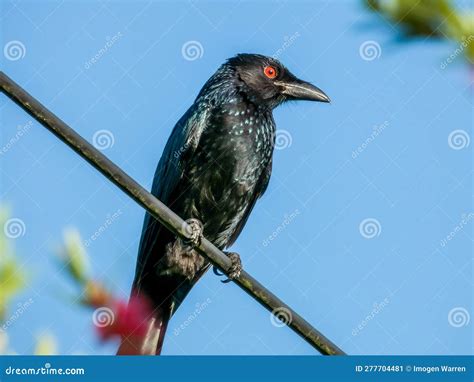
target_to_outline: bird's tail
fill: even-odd
[[[139,335],[130,335],[122,338],[121,343],[117,352],[117,355],[160,355],[165,335],[170,317],[169,311],[158,307],[146,320],[143,333],[139,333]]]
[[[198,272],[192,280],[183,277],[167,276],[154,277],[150,280],[143,278],[137,277],[132,290],[131,302],[138,298],[139,308],[145,301],[147,306],[154,307],[147,312],[153,312],[145,314],[146,320],[141,319],[138,323],[133,317],[128,317],[133,321],[132,326],[140,329],[138,330],[132,330],[132,335],[122,337],[121,343],[116,355],[160,355],[168,324],[171,317],[181,304],[196,282],[202,277],[211,264],[205,264]],[[140,315],[143,317],[143,311]]]

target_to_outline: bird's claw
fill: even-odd
[[[214,266],[213,267],[213,273],[218,276],[223,276],[226,274],[222,272],[221,272],[218,267]]]
[[[234,279],[239,277],[243,269],[241,260],[239,254],[238,254],[234,252],[229,252],[231,253],[227,253],[227,255],[231,261],[232,263],[231,267],[229,270],[229,278]]]
[[[188,235],[188,237],[181,240],[186,247],[194,248],[199,246],[201,242],[203,235],[203,224],[197,219],[192,218],[186,220],[184,229]]]
[[[222,283],[228,283],[239,277],[243,269],[242,264],[240,257],[237,253],[233,252],[226,252],[226,254],[229,258],[231,260],[232,264],[229,270],[228,278],[224,280],[221,280]],[[214,273],[217,274],[218,268],[217,270],[215,266],[214,269]]]

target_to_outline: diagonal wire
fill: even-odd
[[[116,165],[103,154],[27,92],[0,70],[0,90],[29,114],[55,135],[124,192],[138,204],[145,209],[170,231],[182,238],[188,238],[189,232],[186,222]],[[240,276],[233,281],[258,302],[280,319],[314,348],[324,355],[344,355],[345,353],[291,308],[246,272],[242,271]],[[200,245],[195,249],[204,257],[227,274],[232,264],[228,257],[203,236]]]

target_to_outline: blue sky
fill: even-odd
[[[204,82],[226,58],[243,51],[278,56],[295,74],[319,86],[332,98],[332,104],[290,103],[275,110],[280,146],[275,152],[273,176],[266,194],[259,202],[233,250],[240,252],[245,269],[350,354],[472,354],[472,215],[472,103],[469,70],[462,58],[442,67],[456,48],[455,43],[419,39],[401,46],[393,29],[354,1],[206,2],[39,2],[1,1],[2,69],[87,139],[96,143],[105,154],[148,189],[170,129],[194,99]],[[28,285],[12,304],[34,301],[6,331],[15,352],[31,355],[35,338],[45,332],[56,336],[60,354],[113,354],[116,344],[100,344],[93,331],[90,311],[71,303],[76,292],[54,257],[65,227],[76,227],[88,245],[92,274],[125,298],[131,283],[144,212],[39,124],[32,119],[2,95],[0,99],[2,148],[17,134],[18,126],[26,132],[0,155],[1,200],[24,225],[24,233],[13,241],[21,265],[28,274]],[[202,279],[172,319],[163,354],[315,354],[314,350],[288,329],[272,325],[270,314],[234,285],[221,283],[211,272]],[[90,238],[114,213],[119,215],[94,241]]]

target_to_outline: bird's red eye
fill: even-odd
[[[273,79],[277,76],[277,72],[275,68],[272,66],[266,66],[264,69],[264,73],[268,78]]]

